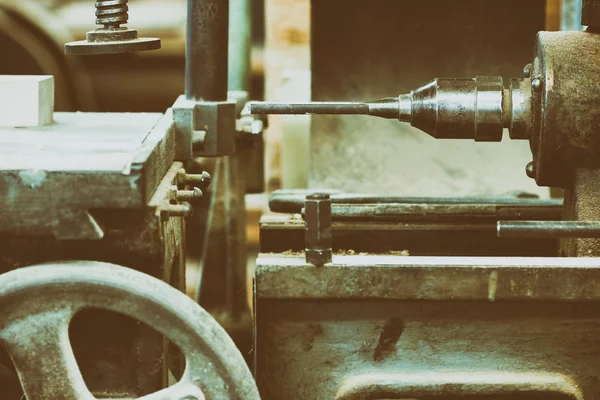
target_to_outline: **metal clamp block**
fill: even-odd
[[[333,253],[332,248],[332,215],[331,210],[332,204],[331,199],[329,194],[310,194],[306,198],[304,213],[305,221],[305,240],[306,262],[321,267],[332,262],[332,257]]]
[[[175,149],[175,159],[179,161],[189,160],[196,156],[203,157],[210,157],[232,155],[236,150],[236,103],[232,101],[212,102],[200,102],[189,100],[184,96],[179,96],[173,107],[173,116],[177,130]]]

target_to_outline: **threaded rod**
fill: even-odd
[[[112,29],[119,28],[122,24],[126,24],[128,21],[128,0],[99,0],[95,2],[96,10],[96,24],[103,25],[105,29]]]

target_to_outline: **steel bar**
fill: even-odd
[[[227,101],[228,79],[228,49],[229,27],[229,0],[188,0],[186,58],[186,96],[188,100],[203,101]]]
[[[410,110],[410,101],[407,103],[399,98],[395,97],[393,98],[386,98],[370,102],[321,102],[299,103],[263,102],[259,102],[251,103],[249,111],[252,114],[268,114],[291,115],[313,115],[317,114],[330,115],[368,115],[391,119],[400,119],[405,112],[401,111],[401,105],[405,105],[408,110]]]
[[[498,221],[497,226],[497,235],[501,238],[513,238],[517,237],[526,238],[600,238],[600,222],[596,221],[586,221],[582,222],[578,221]]]
[[[510,198],[479,198],[475,197],[463,198],[440,198],[418,197],[383,196],[355,193],[345,193],[330,191],[332,204],[354,205],[369,204],[373,205],[378,204],[418,204],[441,205],[494,205],[506,207],[525,207],[533,209],[542,208],[548,208],[555,211],[555,215],[560,216],[561,209],[563,204],[562,200],[548,200],[532,199]],[[269,198],[269,206],[271,211],[279,213],[300,213],[303,207],[306,196],[312,192],[308,190],[279,190],[272,193]]]

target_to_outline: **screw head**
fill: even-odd
[[[523,72],[525,78],[529,78],[531,75],[532,68],[532,64],[528,64],[524,67]]]
[[[537,92],[539,92],[542,88],[542,80],[539,78],[534,78],[532,81],[531,85],[533,90]]]
[[[526,173],[529,178],[534,179],[535,179],[536,174],[535,165],[533,161],[529,163],[528,163],[526,167]]]

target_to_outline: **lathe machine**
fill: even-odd
[[[600,186],[600,140],[595,133],[600,122],[600,33],[600,0],[583,0],[582,18],[586,31],[538,33],[531,61],[520,76],[506,81],[500,76],[437,78],[407,94],[375,101],[286,103],[249,102],[246,95],[227,91],[228,0],[188,0],[186,91],[165,114],[53,113],[51,77],[9,77],[0,83],[19,95],[0,105],[3,126],[0,130],[0,233],[0,345],[5,349],[3,385],[19,381],[27,399],[122,398],[163,399],[530,399],[600,399],[599,337],[600,323],[600,222],[596,191]],[[497,143],[507,129],[511,140],[529,140],[533,161],[522,170],[539,185],[564,189],[564,198],[537,199],[523,194],[511,197],[410,197],[320,189],[275,191],[269,200],[272,213],[261,221],[261,250],[254,277],[254,346],[249,367],[229,336],[207,312],[179,291],[183,289],[186,246],[192,246],[183,228],[211,180],[208,174],[188,169],[198,157],[234,157],[240,146],[262,132],[262,114],[361,114],[406,122],[438,139],[469,139]],[[149,50],[159,46],[158,39],[141,39],[135,30],[127,28],[127,0],[97,1],[98,29],[89,33],[85,41],[66,44],[67,53],[81,55]],[[236,279],[234,269],[228,269],[227,279]]]

